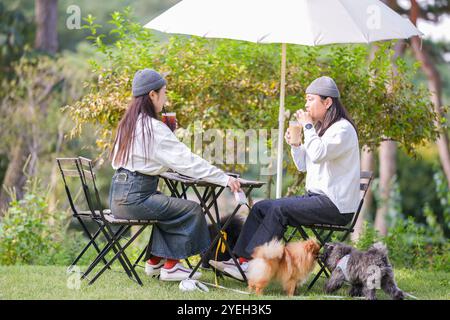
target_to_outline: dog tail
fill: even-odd
[[[284,245],[280,240],[274,239],[273,240],[255,248],[253,253],[252,256],[254,258],[260,258],[270,260],[276,259],[277,260],[281,259],[283,257],[284,251],[285,246]]]

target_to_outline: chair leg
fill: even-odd
[[[330,231],[327,236],[326,236],[324,240],[324,244],[328,242],[331,238],[331,236],[332,236],[334,232],[332,231]]]
[[[325,230],[321,230],[318,232],[315,228],[310,228],[319,242],[321,246],[324,246],[331,238],[334,232],[335,231],[331,230],[327,233],[324,238]],[[320,269],[308,286],[308,291],[312,288],[323,272],[327,278],[331,277],[324,263],[324,262],[319,259],[318,262]],[[298,231],[301,235],[304,240],[310,239],[305,230],[299,225],[291,234],[288,238],[288,241],[290,241],[295,233]],[[340,241],[345,241],[350,233],[349,231],[346,231]]]
[[[100,234],[101,232],[101,228],[99,228],[93,236],[90,236],[90,239],[86,246],[85,246],[79,254],[73,261],[70,266],[71,267],[76,265],[81,258],[89,248],[89,247],[95,243],[95,241]],[[100,253],[100,250],[97,246],[96,248],[98,253]],[[107,263],[106,260],[104,261],[105,265]]]
[[[232,251],[228,242],[223,235],[221,231],[226,229],[226,228],[230,223],[232,219],[238,211],[242,205],[238,205],[231,214],[225,224],[220,229],[217,224],[217,223],[212,216],[209,208],[203,200],[196,187],[192,187],[197,196],[203,209],[210,219],[213,227],[216,229],[217,234],[215,238],[211,243],[209,247],[201,257],[200,261],[197,264],[193,269],[189,277],[190,279],[194,275],[207,255],[206,253],[210,252],[220,238],[221,238],[229,255],[230,255],[234,263],[238,269],[245,282],[247,282],[247,278],[235,256]],[[215,197],[212,201],[216,201]]]
[[[299,232],[300,232],[301,235],[304,240],[308,240],[309,238],[309,237],[305,230],[300,226],[295,229]]]
[[[133,279],[134,276],[137,275],[135,271],[135,266],[131,264],[130,260],[128,258],[124,252],[122,254],[118,255],[117,259],[118,259],[130,279]],[[123,252],[120,242],[121,239],[127,239],[121,235],[125,234],[131,227],[132,226],[128,226],[124,231],[125,232],[122,232],[120,237],[116,237],[116,239],[113,243],[112,249],[115,254],[117,254],[121,249]],[[142,229],[143,229],[147,228],[144,225]],[[113,234],[112,230],[110,230],[111,234]],[[116,246],[117,246],[119,250],[117,250]],[[108,269],[110,268],[109,266]]]
[[[133,269],[134,268],[138,265],[142,258],[145,254],[147,250],[148,246],[145,246],[145,247],[140,254],[136,260],[133,265]]]
[[[291,233],[287,239],[283,239],[286,241],[284,242],[290,242],[298,231],[298,228],[295,228]]]
[[[321,268],[317,274],[315,276],[308,286],[308,290],[310,290],[313,286],[315,283],[319,278],[321,274],[324,269],[325,268]]]
[[[147,226],[146,225],[142,227],[131,237],[131,238],[116,254],[108,263],[108,264],[103,267],[92,279],[89,283],[89,285],[92,285],[101,275],[107,268],[110,265],[120,256],[123,255],[124,259],[128,260],[127,256],[125,255],[125,251],[131,243],[135,242],[134,241],[142,232]],[[133,275],[138,283],[138,284],[142,286],[143,284],[141,280],[136,272],[134,268],[130,270],[133,274]],[[116,239],[112,239],[113,242],[117,241],[121,238],[120,237]],[[127,226],[126,230],[130,228],[132,226]]]
[[[325,265],[324,266],[324,262],[319,259],[318,258],[318,263],[320,267],[320,268],[319,272],[315,275],[313,279],[308,286],[308,290],[310,290],[314,285],[321,275],[323,272],[328,279],[330,276]],[[321,245],[322,248],[325,244],[331,237],[334,231],[330,230],[324,239],[323,237],[324,231],[320,232],[317,232],[317,230],[313,228],[311,228],[312,231]]]
[[[133,276],[130,270],[133,266],[129,260],[125,260],[121,257],[118,258],[118,259],[124,270],[128,276],[128,277],[133,278]],[[117,253],[121,248],[120,241],[118,241],[113,245],[112,249],[114,253]],[[108,242],[109,243],[112,241],[110,240],[113,235],[112,230],[109,231],[111,231],[111,235],[108,234],[107,230],[104,229],[104,235]],[[120,239],[123,237],[121,236],[119,239]],[[116,247],[117,245],[117,249]]]
[[[319,259],[317,261],[320,267],[320,269],[318,273],[316,274],[314,278],[308,286],[308,289],[309,291],[321,275],[323,272],[328,279],[330,276],[324,263],[324,262]]]
[[[86,273],[82,276],[82,279],[86,278],[89,273],[93,270],[94,270],[97,265],[98,264],[100,259],[108,254],[113,247],[117,239],[121,239],[122,237],[126,232],[129,228],[124,227],[126,226],[121,226],[118,231],[114,234],[112,238],[108,237],[108,241],[107,245],[103,248],[100,256],[95,259],[93,263],[89,266],[89,268]]]
[[[111,242],[111,238],[108,236],[106,236],[108,242],[107,243],[104,247],[99,254],[89,266],[88,268],[83,274],[81,278],[82,279],[86,278],[91,271],[95,268],[100,261],[104,259],[104,258],[111,248],[112,246]],[[121,236],[123,232],[124,226],[121,226],[114,236],[120,235]]]
[[[101,232],[101,224],[100,226],[96,220],[97,225],[99,225],[99,231],[98,229],[94,236],[92,236],[82,219],[78,216],[76,216],[76,217],[84,232],[87,236],[95,249],[99,255],[101,251],[100,249],[95,241],[96,235],[98,236],[98,233]],[[71,266],[75,265],[82,256],[87,250],[89,246],[89,242],[88,244],[83,250],[77,258],[72,262]],[[103,259],[103,263],[105,264],[107,263],[106,259]]]
[[[346,231],[343,236],[342,236],[340,241],[342,242],[345,241],[350,234],[351,232],[350,231]]]

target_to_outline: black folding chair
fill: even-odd
[[[71,210],[72,210],[72,217],[76,219],[87,237],[89,241],[74,260],[67,270],[71,270],[80,260],[90,247],[93,247],[97,252],[98,255],[101,251],[98,243],[100,235],[104,234],[104,228],[98,216],[92,216],[82,190],[82,185],[77,167],[79,160],[78,158],[57,158],[56,160],[60,171]],[[93,223],[96,227],[96,231],[92,233],[87,226],[89,222]],[[102,259],[103,263],[107,263],[106,259]],[[109,213],[106,210],[105,213]]]
[[[137,220],[119,219],[114,217],[112,212],[108,214],[103,210],[95,180],[95,175],[93,171],[92,160],[79,156],[78,169],[83,186],[83,190],[85,194],[92,216],[98,216],[106,232],[107,244],[101,251],[82,276],[82,279],[86,278],[89,274],[106,256],[113,249],[114,255],[95,275],[89,282],[90,285],[94,283],[113,262],[118,258],[130,278],[134,278],[141,287],[143,284],[135,269],[142,256],[142,253],[134,264],[131,263],[125,252],[125,251],[147,227],[157,222],[156,220]],[[138,230],[129,238],[126,237],[132,226],[139,226]],[[120,243],[121,240],[127,240],[123,246]],[[119,228],[114,232],[113,227]]]
[[[320,224],[306,225],[295,227],[287,239],[284,237],[285,242],[289,242],[295,236],[298,231],[303,239],[307,240],[309,237],[305,229],[310,229],[322,246],[331,239],[332,235],[337,232],[343,233],[342,237],[339,237],[340,241],[345,241],[350,234],[354,231],[354,227],[358,219],[364,200],[373,178],[373,173],[370,171],[361,171],[360,178],[361,182],[360,183],[361,199],[356,212],[350,224],[346,226],[333,225],[329,224]],[[327,278],[330,276],[322,260],[318,259],[320,267],[319,271],[309,285],[307,290],[311,289],[323,272]]]

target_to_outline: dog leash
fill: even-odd
[[[406,292],[404,292],[406,296],[407,296],[415,300],[419,300],[420,299]]]
[[[222,230],[220,231],[222,235],[219,239],[216,249],[215,254],[215,261],[217,262],[219,250],[219,248],[221,253],[225,253],[226,249],[226,246],[224,241],[222,240],[224,239],[226,242],[227,238],[227,232]],[[215,285],[215,286],[220,287],[218,283],[217,273],[217,269],[215,268],[214,267]],[[241,205],[243,205],[247,206],[250,211],[251,209],[248,203],[245,203]],[[222,238],[223,235],[223,239]]]
[[[229,288],[216,284],[214,284],[206,282],[201,281],[201,283],[202,283],[209,286],[226,290],[231,291],[242,294],[250,295],[251,293],[243,291],[236,289]]]
[[[220,248],[221,253],[225,253],[226,249],[226,246],[224,241],[222,240],[222,236],[226,241],[227,239],[227,233],[224,231],[220,231],[222,235],[220,238],[219,239],[216,249],[215,256],[215,261],[217,262],[219,250]],[[216,267],[215,269],[214,267],[215,282],[216,286],[218,286],[217,271]]]

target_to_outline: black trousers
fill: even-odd
[[[318,223],[340,225],[346,225],[353,219],[353,213],[347,214],[341,214],[338,209],[330,199],[325,195],[309,192],[302,196],[296,196],[283,198],[272,200],[263,200],[256,203],[252,208],[239,237],[233,251],[239,257],[250,259],[254,248],[260,245],[270,241],[275,237],[281,239],[286,230],[287,226],[294,226],[309,225]]]

